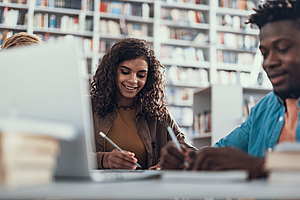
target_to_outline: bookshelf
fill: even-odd
[[[153,43],[153,26],[154,20],[153,16],[154,0],[139,1],[135,0],[116,1],[110,0],[59,0],[0,0],[0,34],[2,38],[0,42],[7,37],[13,34],[23,31],[39,35],[45,41],[56,40],[67,35],[75,37],[81,41],[82,47],[88,62],[88,73],[92,75],[99,60],[107,49],[117,41],[125,37],[136,37],[141,38]]]
[[[190,140],[192,137],[193,111],[193,89],[209,87],[210,59],[209,48],[210,50],[209,37],[210,22],[209,18],[210,8],[209,1],[179,1],[161,0],[156,2],[159,8],[157,15],[159,16],[159,24],[158,24],[161,34],[159,38],[155,38],[157,41],[157,46],[156,53],[160,55],[160,59],[166,70],[167,97],[170,111],[181,128],[187,135]]]
[[[88,77],[91,77],[95,70],[98,62],[109,47],[122,38],[127,37],[136,37],[144,39],[151,43],[156,54],[166,69],[167,98],[170,110],[180,126],[187,135],[193,138],[193,119],[196,114],[193,108],[195,102],[193,96],[194,91],[202,90],[216,84],[231,86],[241,86],[245,87],[258,86],[256,82],[257,77],[262,70],[254,66],[261,66],[257,50],[259,29],[243,23],[253,11],[251,7],[256,7],[260,0],[218,0],[214,1],[204,0],[90,0],[0,0],[0,40],[12,34],[23,31],[40,35],[44,41],[56,40],[65,36],[74,36],[80,40],[87,60]],[[2,19],[4,12],[6,13],[5,24]],[[270,86],[267,84],[259,84],[263,87]],[[12,10],[11,15],[7,15]]]
[[[211,114],[209,120],[199,120],[199,117],[195,117],[194,128],[195,134],[194,132],[193,143],[196,147],[200,148],[200,147],[212,145],[220,139],[228,134],[242,123],[246,119],[245,112],[245,108],[249,109],[269,92],[273,89],[269,89],[258,87],[257,88],[251,87],[243,87],[239,85],[232,86],[226,85],[214,84],[207,88],[195,91],[194,96],[193,112],[197,115],[200,113],[208,112]],[[200,127],[201,126],[210,126],[209,132],[203,131],[199,131]],[[204,122],[204,124],[199,125],[200,122]],[[249,99],[254,99],[250,103]],[[209,125],[206,123],[210,123]]]

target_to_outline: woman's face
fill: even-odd
[[[141,58],[137,58],[137,59],[125,61],[119,64],[117,71],[116,82],[117,88],[118,90],[117,95],[119,102],[119,106],[130,106],[133,104],[135,97],[138,93],[144,86],[147,80],[148,67],[148,63],[143,59]]]

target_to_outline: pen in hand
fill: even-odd
[[[110,143],[116,148],[120,151],[124,153],[126,153],[124,151],[111,140],[102,132],[99,132],[100,135]],[[141,165],[137,163],[134,164],[137,166],[137,167],[142,169]]]
[[[180,151],[182,150],[179,142],[178,141],[178,140],[173,130],[170,126],[171,125],[166,124],[168,132],[173,142],[179,151]],[[186,170],[189,166],[189,163],[185,160],[183,164],[184,164]]]
[[[169,134],[170,135],[173,142],[179,151],[181,151],[181,147],[173,130],[169,125],[167,125],[167,129]]]

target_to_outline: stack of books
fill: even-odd
[[[73,127],[67,124],[37,120],[1,118],[0,119],[0,186],[12,188],[20,187],[35,186],[50,183],[53,181],[53,176],[55,171],[60,148],[60,139],[69,139],[73,137],[76,131]]]
[[[16,133],[10,132],[0,133],[0,164],[0,168],[1,178],[0,182],[5,186],[12,187],[16,187],[35,184],[41,184],[48,183],[52,181],[53,174],[56,164],[56,158],[59,151],[59,142],[57,139],[47,136],[43,136],[31,134]]]
[[[271,183],[278,183],[282,184],[295,185],[295,184],[299,185],[300,183],[300,143],[298,142],[287,142],[285,143],[281,143],[276,146],[272,152],[268,153],[267,152],[265,163],[265,168],[268,172],[268,181]]]

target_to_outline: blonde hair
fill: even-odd
[[[13,47],[18,46],[22,46],[32,44],[41,44],[42,42],[42,41],[38,36],[31,34],[29,34],[25,32],[21,32],[19,33],[14,35],[8,38],[2,43],[1,48],[2,50]]]

